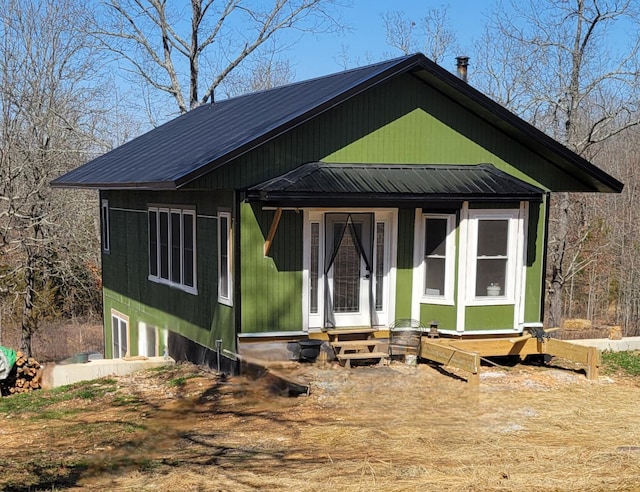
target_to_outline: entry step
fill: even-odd
[[[337,359],[347,368],[351,367],[351,361],[356,360],[377,360],[379,366],[385,365],[389,355],[385,352],[358,352],[354,353],[338,354],[336,355]]]

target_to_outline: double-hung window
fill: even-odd
[[[424,302],[453,304],[455,260],[455,214],[422,214],[420,224],[422,231],[417,250],[420,273],[419,289]]]
[[[515,302],[518,244],[518,230],[520,226],[518,210],[470,210],[469,215],[470,252],[469,263],[469,281],[467,285],[468,298],[478,303],[488,303],[493,304],[502,302],[511,303]]]
[[[171,285],[191,293],[196,293],[196,248],[196,219],[195,210],[169,207],[149,207],[148,212],[149,238],[149,280]]]
[[[221,211],[218,214],[218,302],[228,305],[232,305],[233,288],[232,277],[232,231],[231,212]]]

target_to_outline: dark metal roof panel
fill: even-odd
[[[388,73],[394,74],[405,65],[414,63],[418,59],[414,55],[322,77],[250,94],[198,107],[148,132],[54,180],[53,185],[104,188],[175,188],[206,173],[242,152],[330,107],[356,92],[385,78]]]
[[[321,201],[326,202],[330,199],[350,203],[360,200],[391,201],[395,203],[431,200],[447,201],[474,200],[539,200],[543,194],[542,190],[499,170],[490,164],[468,165],[409,165],[355,164],[312,162],[301,166],[287,173],[254,186],[248,190],[247,195],[250,200],[281,203],[287,201],[317,203]]]

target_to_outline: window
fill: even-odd
[[[105,254],[110,252],[110,232],[109,211],[109,207],[108,200],[104,199],[101,202],[101,236],[102,250]]]
[[[310,222],[310,239],[311,237],[310,254],[309,285],[310,312],[316,315],[319,311],[318,303],[319,299],[319,265],[320,243],[320,226],[319,222]]]
[[[158,282],[178,287],[188,292],[196,293],[195,228],[195,211],[187,209],[152,207],[148,208],[149,233],[149,279]]]
[[[113,358],[120,358],[125,357],[128,353],[128,318],[112,310],[112,334]]]
[[[422,214],[420,225],[421,235],[417,250],[420,281],[419,287],[421,299],[425,302],[453,304],[453,299],[455,260],[455,236],[454,232],[455,222],[455,214]]]
[[[470,249],[470,257],[468,291],[470,299],[486,303],[515,302],[515,287],[517,255],[517,236],[519,224],[519,210],[471,210],[469,215]]]
[[[386,266],[385,261],[386,229],[387,223],[383,222],[376,222],[375,255],[375,311],[382,311],[384,307],[385,281]]]
[[[138,328],[138,355],[150,357],[159,356],[159,342],[158,329],[154,326],[141,322],[140,321]]]
[[[231,260],[232,244],[232,239],[231,216],[230,212],[219,212],[218,217],[218,301],[224,304],[232,305],[232,264]]]

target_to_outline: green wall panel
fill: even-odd
[[[282,331],[298,331],[303,329],[302,312],[302,255],[303,219],[302,214],[287,209],[283,212],[268,256],[264,257],[264,245],[276,211],[264,211],[258,206],[242,203],[241,208],[242,227],[241,232],[241,286],[242,304],[241,323],[242,331],[248,333]]]
[[[456,330],[457,316],[457,311],[455,306],[451,306],[431,304],[420,304],[420,320],[423,324],[423,325],[428,327],[431,322],[434,321],[438,323],[438,328],[446,330]]]
[[[500,329],[509,329],[513,328],[514,312],[514,305],[499,305],[497,306],[470,306],[466,307],[465,318],[465,331],[495,330]]]
[[[413,262],[414,228],[415,211],[412,209],[400,209],[398,213],[398,236],[397,259],[396,286],[396,300],[395,319],[411,318],[411,313]]]
[[[145,321],[141,316],[148,316],[154,309],[154,321],[147,321],[159,327],[165,327],[210,348],[215,348],[215,339],[222,339],[224,348],[235,351],[235,334],[233,308],[217,303],[217,221],[215,217],[220,206],[231,210],[233,203],[233,193],[179,192],[131,192],[111,191],[102,193],[102,198],[108,199],[110,208],[111,242],[110,254],[103,254],[103,281],[105,293],[105,320],[106,332],[110,336],[110,311],[111,307],[136,320]],[[170,205],[192,207],[196,209],[196,237],[197,295],[173,287],[148,280],[148,217],[147,210],[149,205]],[[133,336],[137,334],[137,324],[129,326]],[[137,350],[135,342],[131,348]]]
[[[580,183],[536,153],[508,138],[505,134],[415,77],[407,74],[393,79],[342,104],[236,159],[231,165],[225,166],[195,181],[191,187],[217,189],[232,188],[241,189],[283,173],[309,161],[352,162],[367,163],[466,164],[489,163],[517,177],[546,189],[566,184],[579,187]]]
[[[529,213],[529,225],[527,235],[526,282],[525,287],[525,299],[524,322],[537,322],[542,321],[542,312],[543,292],[545,284],[544,273],[544,268],[546,251],[545,208],[547,206],[546,195],[545,201],[539,204],[531,203]]]

